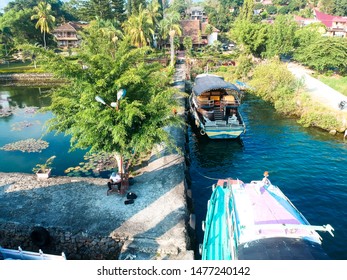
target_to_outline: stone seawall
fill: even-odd
[[[74,233],[61,229],[53,227],[37,227],[13,223],[0,223],[0,234],[1,246],[5,248],[18,248],[18,243],[23,250],[37,252],[41,249],[45,254],[61,255],[63,252],[68,260],[107,260],[118,259],[122,245],[124,241],[120,238],[115,236],[108,236],[110,237],[92,235],[85,232]]]
[[[64,83],[64,80],[60,79],[54,78],[52,74],[46,73],[28,73],[24,74],[20,73],[22,74],[0,74],[0,83],[1,85],[12,86],[18,85],[22,86],[39,85],[52,85]]]

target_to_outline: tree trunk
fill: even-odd
[[[173,31],[170,31],[170,51],[171,57],[170,55],[171,60],[170,61],[170,65],[173,66],[174,64],[174,55],[175,57],[174,50],[174,32],[176,31],[171,32]]]
[[[45,31],[43,33],[44,47],[46,50],[46,44]]]
[[[117,162],[118,172],[120,173],[124,173],[126,170],[124,162],[122,155],[121,155],[117,153],[116,152],[114,156]]]

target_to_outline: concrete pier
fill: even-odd
[[[169,153],[164,149],[158,154],[153,154],[147,165],[139,170],[133,184],[128,191],[135,193],[137,197],[132,204],[125,204],[126,195],[111,194],[107,196],[107,179],[91,178],[52,177],[46,180],[37,180],[35,175],[18,173],[0,173],[0,246],[16,250],[20,245],[23,250],[37,251],[41,249],[46,253],[59,254],[63,251],[68,259],[133,259],[137,260],[186,259],[194,259],[189,233],[189,213],[187,205],[187,185],[185,177],[186,168],[184,155]],[[31,234],[33,229],[38,227],[45,229],[50,235],[50,240],[41,246],[33,241]],[[185,74],[184,64],[178,64],[173,85],[184,91]],[[184,153],[186,137],[186,129],[168,128],[174,137]],[[184,117],[184,103],[178,111]]]

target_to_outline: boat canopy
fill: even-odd
[[[228,90],[234,90],[238,92],[239,92],[239,89],[233,84],[229,83],[225,81],[221,77],[214,75],[205,75],[200,77],[199,78],[200,74],[195,81],[195,84],[193,88],[193,91],[196,96],[198,96],[206,92],[213,90],[223,89]]]

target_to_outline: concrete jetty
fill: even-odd
[[[59,254],[63,251],[68,259],[133,259],[138,260],[187,259],[194,259],[189,232],[189,211],[187,205],[187,185],[185,177],[186,168],[184,155],[168,152],[164,147],[159,154],[153,154],[145,167],[137,170],[138,174],[134,179],[134,183],[128,191],[135,193],[137,197],[132,204],[124,204],[127,199],[126,195],[112,194],[107,197],[107,179],[95,178],[54,176],[46,180],[38,180],[34,174],[12,173],[0,173],[0,246],[16,250],[20,245],[23,250],[37,251],[41,249],[46,253]],[[184,151],[186,136],[186,129],[168,128],[179,146]],[[174,85],[183,91],[185,75],[184,64],[179,64],[176,69]],[[37,233],[38,229],[48,232],[49,240],[33,241],[33,230]],[[183,109],[178,111],[184,118],[184,104]]]

